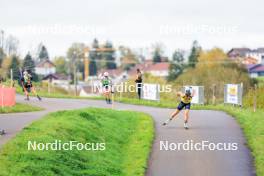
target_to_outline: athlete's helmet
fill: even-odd
[[[186,89],[185,91],[185,95],[190,96],[191,96],[191,89]]]
[[[108,72],[104,72],[103,76],[104,75],[106,77],[110,76],[109,75],[109,73]]]
[[[29,72],[25,71],[24,70],[23,75],[27,75],[28,73]]]

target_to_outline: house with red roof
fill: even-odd
[[[153,76],[162,77],[167,77],[169,74],[169,62],[164,62],[154,63],[151,61],[146,61],[146,62],[139,64],[136,65],[136,66],[129,70],[128,75],[131,77],[135,77],[137,72],[135,71],[138,69],[139,69],[143,72],[141,73],[149,73],[153,75]]]
[[[169,74],[169,64],[170,66],[169,62],[162,62],[158,63],[154,63],[148,67],[146,68],[145,73],[149,73],[153,75],[154,76],[163,77],[167,77]]]

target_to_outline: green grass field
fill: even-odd
[[[43,110],[42,108],[26,104],[16,103],[16,105],[12,107],[0,107],[0,114],[3,113],[12,113],[23,112],[27,112],[38,111]]]
[[[151,117],[143,113],[127,111],[118,111],[106,109],[91,108],[71,111],[62,111],[50,114],[42,119],[35,122],[25,129],[3,147],[0,153],[0,175],[16,176],[20,175],[87,175],[100,176],[104,175],[108,176],[131,176],[144,175],[147,165],[147,161],[150,151],[154,134],[153,122]],[[48,150],[44,151],[32,151],[27,149],[27,141],[48,142],[53,142],[57,139],[63,142],[76,141],[83,143],[91,142],[96,143],[106,142],[106,150],[102,151],[96,151],[76,150],[67,151],[63,150],[57,151]]]

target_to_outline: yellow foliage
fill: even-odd
[[[213,48],[212,50],[208,51],[202,51],[199,56],[198,61],[197,67],[213,67],[225,62],[228,62],[227,57],[227,56],[222,49],[218,48]]]
[[[251,81],[247,73],[242,67],[228,59],[225,53],[221,49],[217,48],[213,48],[212,50],[202,52],[199,58],[199,62],[194,69],[190,69],[188,70],[178,77],[174,84],[179,85],[197,85],[204,86],[205,92],[206,102],[210,102],[213,96],[213,89],[215,92],[215,96],[221,103],[223,99],[224,87],[225,84],[237,84],[244,83],[244,90],[248,90],[251,85]]]
[[[2,67],[0,71],[0,73],[2,77],[6,77],[9,71],[9,69],[11,62],[11,58],[10,57],[6,57],[6,59],[5,57],[2,63]]]

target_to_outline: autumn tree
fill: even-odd
[[[67,57],[69,60],[69,71],[72,78],[73,78],[74,72],[74,68],[75,66],[77,71],[82,73],[84,78],[84,63],[83,65],[84,52],[85,44],[83,43],[73,43],[67,51]]]
[[[205,94],[206,102],[209,102],[212,98],[212,93],[214,93],[220,101],[223,96],[224,85],[230,83],[235,84],[239,84],[242,82],[246,91],[250,87],[251,83],[251,80],[245,68],[241,65],[240,65],[229,59],[223,50],[219,48],[214,48],[208,51],[202,51],[198,57],[198,61],[195,68],[190,68],[185,72],[179,76],[175,82],[176,85],[180,84],[191,85],[200,85],[204,86],[205,90]]]
[[[6,56],[2,48],[0,48],[0,69],[2,67],[2,63],[4,59]]]
[[[67,74],[68,72],[68,66],[69,66],[67,62],[65,57],[61,56],[57,57],[55,57],[54,60],[53,59],[55,66],[56,64],[56,73],[63,74]]]
[[[119,47],[120,56],[121,68],[124,70],[128,70],[132,67],[137,63],[138,63],[138,59],[136,54],[128,47],[122,46]]]

